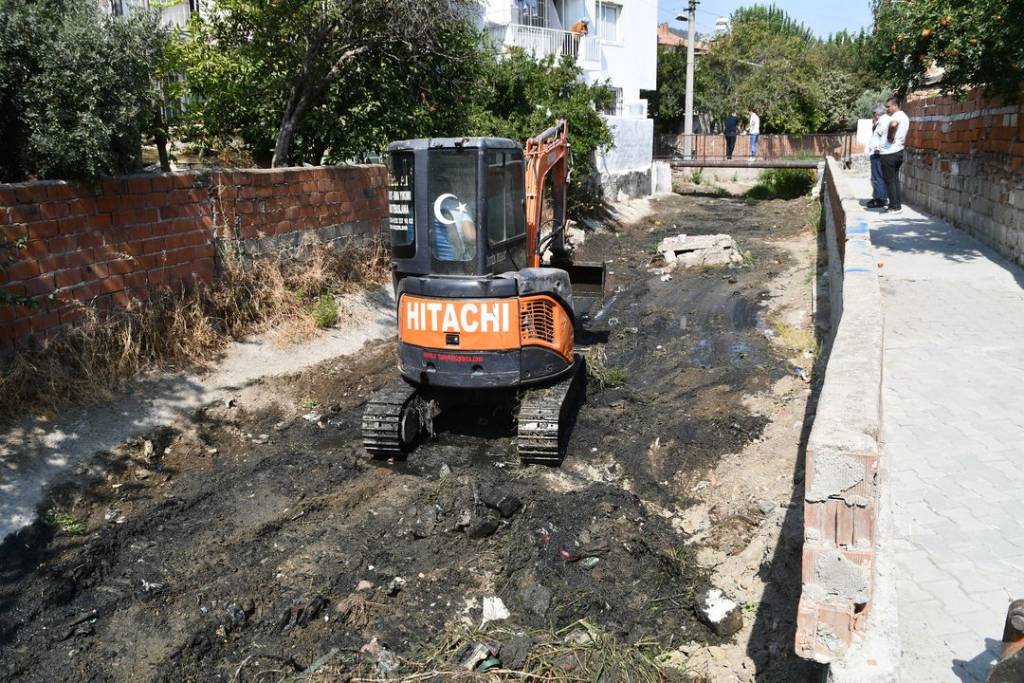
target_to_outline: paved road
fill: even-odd
[[[984,681],[1000,645],[1003,620],[1010,599],[1024,597],[1024,531],[1020,503],[1024,490],[1024,269],[1014,266],[980,243],[947,224],[906,208],[900,215],[871,214],[872,239],[879,255],[885,324],[883,453],[891,479],[897,537],[895,541],[899,624],[903,652],[900,669],[903,681]],[[870,196],[865,180],[859,194]]]

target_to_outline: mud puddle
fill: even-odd
[[[738,452],[763,433],[773,417],[745,407],[744,398],[767,390],[789,371],[764,334],[764,303],[783,254],[771,242],[800,232],[805,203],[770,202],[751,207],[738,200],[671,198],[660,202],[655,215],[637,225],[590,238],[581,257],[610,260],[609,293],[581,342],[598,365],[562,468],[522,468],[513,457],[511,420],[496,411],[468,411],[402,463],[368,461],[358,441],[363,401],[394,374],[394,344],[378,343],[290,378],[266,382],[265,391],[279,400],[272,410],[216,403],[183,422],[102,455],[52,492],[46,509],[64,512],[9,538],[0,549],[0,678],[35,681],[278,681],[302,674],[315,680],[369,680],[407,675],[417,680],[450,681],[475,642],[497,651],[501,666],[556,680],[588,679],[603,666],[605,680],[688,680],[682,666],[657,666],[686,643],[718,645],[719,640],[694,616],[694,595],[709,581],[683,519],[701,479],[723,454]],[[682,226],[691,234],[729,232],[751,256],[743,267],[676,272],[666,283],[648,269],[656,243]],[[713,543],[743,547],[758,514],[753,519],[721,528]],[[484,602],[499,597],[509,616],[482,626]]]

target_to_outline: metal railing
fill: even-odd
[[[778,161],[813,155],[820,157],[830,156],[845,163],[851,160],[856,134],[851,132],[801,135],[784,135],[766,134],[758,136],[756,155],[752,153],[753,135],[736,135],[735,145],[731,156],[731,160]],[[695,134],[691,136],[691,153],[688,160],[685,155],[686,135],[659,135],[656,144],[655,156],[662,159],[721,162],[730,160],[726,136],[722,134]]]
[[[513,23],[503,25],[494,25],[490,27],[491,36],[500,45],[521,47],[527,52],[539,57],[550,56],[571,56],[578,62],[600,62],[600,48],[596,38],[556,29],[537,27]]]

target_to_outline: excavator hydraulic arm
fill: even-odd
[[[575,298],[598,298],[603,295],[606,271],[604,263],[592,263],[574,262],[566,246],[565,236],[570,147],[568,139],[569,125],[563,118],[554,125],[526,142],[525,152],[526,229],[529,267],[548,265],[563,269],[568,273]],[[551,232],[543,238],[547,244],[541,244],[541,232],[543,225],[544,191],[549,175],[551,179],[551,207],[552,211]],[[551,264],[542,264],[542,254],[549,249],[551,254]]]

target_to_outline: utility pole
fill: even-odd
[[[691,159],[693,155],[693,106],[694,84],[695,46],[695,33],[697,0],[689,0],[688,13],[686,17],[680,16],[676,18],[681,21],[687,21],[688,25],[687,58],[687,74],[685,104],[684,142],[684,158]]]

